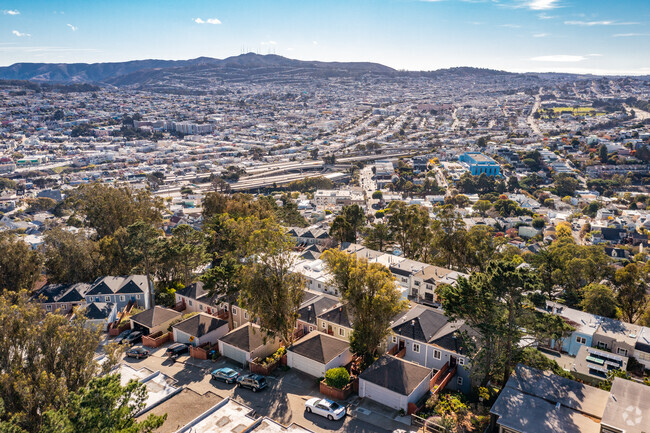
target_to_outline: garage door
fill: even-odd
[[[365,392],[364,397],[391,408],[396,409],[401,409],[401,396],[395,393],[377,385],[365,381]]]
[[[317,362],[292,352],[288,352],[287,359],[289,367],[294,368],[310,375],[317,378],[324,376],[323,365]]]
[[[223,352],[222,350],[222,355],[242,365],[243,367],[247,365],[246,357],[246,353],[232,346],[226,344],[222,344]]]

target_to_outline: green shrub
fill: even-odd
[[[338,389],[342,389],[349,383],[350,377],[348,371],[342,367],[334,368],[327,371],[325,377],[325,381],[327,385]]]

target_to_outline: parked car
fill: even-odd
[[[124,344],[132,345],[137,343],[141,341],[143,336],[142,332],[138,331],[134,331],[129,334],[122,342]]]
[[[130,334],[133,332],[131,329],[127,329],[119,334],[115,339],[114,342],[118,344],[122,344],[123,340]]]
[[[133,347],[126,351],[126,356],[128,357],[132,357],[137,359],[144,358],[148,357],[149,353],[149,351],[148,350],[143,348],[144,347]]]
[[[235,383],[239,376],[239,372],[231,368],[225,367],[214,370],[211,374],[212,379],[216,380],[220,380],[226,383],[231,384]]]
[[[189,346],[185,344],[181,343],[175,343],[168,347],[165,353],[166,355],[171,357],[176,358],[182,354],[185,353],[189,352]]]
[[[337,403],[327,399],[316,398],[312,398],[305,403],[307,413],[312,413],[320,415],[330,420],[339,420],[346,415],[346,410],[345,406],[342,406]]]
[[[239,387],[243,387],[251,389],[254,392],[260,391],[268,386],[266,379],[264,376],[256,374],[246,374],[248,375],[241,376],[237,378],[237,384]]]

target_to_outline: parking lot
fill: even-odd
[[[269,417],[285,425],[295,423],[317,432],[381,432],[408,431],[411,426],[392,420],[392,411],[383,409],[368,402],[362,401],[354,394],[347,402],[349,415],[338,421],[332,421],[317,415],[305,412],[305,401],[313,397],[323,397],[318,391],[318,384],[315,378],[297,371],[282,371],[278,369],[267,377],[269,386],[260,392],[255,393],[250,390],[212,380],[209,373],[215,369],[228,366],[241,372],[241,368],[223,357],[215,361],[195,360],[184,354],[175,363],[163,355],[168,344],[152,350],[148,358],[142,359],[125,358],[124,363],[136,369],[144,367],[153,371],[160,371],[176,380],[178,385],[187,387],[199,394],[210,391],[222,398],[229,397],[250,407],[259,415]]]

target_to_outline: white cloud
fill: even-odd
[[[586,56],[574,55],[549,55],[545,56],[540,56],[529,59],[533,61],[548,62],[563,62],[567,63],[574,62],[580,62],[586,60],[587,58]]]
[[[544,20],[553,19],[557,17],[555,16],[551,16],[544,13],[542,13],[538,15],[538,18]]]
[[[265,46],[272,45],[277,45],[277,42],[272,40],[268,41],[265,41],[261,42],[261,45]]]
[[[587,54],[587,57],[603,57],[603,55],[601,54]]]
[[[73,32],[77,31],[78,27],[75,26],[71,24],[66,24]]]
[[[621,33],[617,34],[614,34],[613,37],[639,37],[650,36],[650,33]]]
[[[638,22],[620,22],[608,20],[596,21],[582,21],[572,20],[570,21],[564,21],[564,24],[568,25],[587,26],[602,26],[623,25],[638,25]]]
[[[14,30],[13,29],[12,34],[18,37],[30,37],[31,35],[32,34],[24,33],[20,32],[16,30]]]
[[[318,42],[316,41],[311,42],[314,44],[312,45],[318,45]]]
[[[547,33],[537,33],[532,35],[534,36],[532,37],[539,38],[543,38],[549,36],[549,34]]]
[[[559,0],[529,0],[525,3],[527,7],[532,10],[547,10],[554,9],[560,7]]]
[[[217,24],[221,24],[221,22],[219,19],[215,18],[209,18],[205,20],[204,20],[200,18],[197,18],[193,20],[198,24],[211,24],[215,25]]]
[[[17,10],[2,10],[3,14],[7,15],[11,15],[13,16],[18,15],[21,13]]]
[[[521,25],[515,24],[503,24],[499,26],[501,27],[510,28],[516,29],[519,28],[521,28]]]

